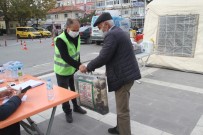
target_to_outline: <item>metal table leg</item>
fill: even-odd
[[[25,130],[28,134],[35,135],[44,135],[44,133],[42,133],[33,120],[29,117],[30,118],[27,118],[28,123],[27,123],[23,121],[20,122],[20,124]],[[46,135],[50,135],[52,124],[53,126],[53,122],[56,110],[56,108],[55,106],[52,110],[51,117],[49,121],[48,127],[46,133]]]
[[[42,133],[33,120],[29,117],[28,119],[27,117],[27,120],[29,124],[25,123],[27,122],[22,121],[20,122],[21,126],[25,129],[26,132],[32,135],[36,135],[34,134],[40,135],[44,135],[44,133]]]
[[[46,135],[50,135],[51,129],[53,123],[54,117],[56,111],[56,107],[55,106],[52,110],[52,112],[51,116],[47,130]]]

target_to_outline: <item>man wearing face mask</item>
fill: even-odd
[[[55,47],[54,64],[54,71],[56,75],[58,86],[60,86],[67,89],[70,87],[71,91],[75,91],[74,83],[74,79],[73,77],[75,72],[82,67],[83,67],[81,63],[80,62],[80,39],[79,32],[80,24],[78,20],[76,19],[72,19],[68,18],[66,24],[66,29],[58,36],[54,39],[55,43]],[[70,106],[69,102],[66,102],[62,104],[63,111],[65,112],[66,120],[69,124],[73,122],[72,114],[72,110]],[[76,99],[72,99],[73,107],[73,111],[82,114],[86,114],[86,111],[79,106]]]
[[[112,134],[127,135],[131,135],[130,120],[130,110],[129,106],[130,90],[135,80],[141,79],[140,71],[132,48],[132,44],[129,36],[120,28],[115,26],[111,16],[109,13],[102,13],[94,23],[94,27],[98,26],[99,29],[103,31],[104,35],[104,41],[103,46],[98,56],[87,65],[87,67],[83,66],[84,67],[79,70],[84,73],[93,71],[97,68],[99,68],[106,64],[106,72],[109,92],[115,91],[115,95],[117,115],[117,126],[108,129],[108,132]]]

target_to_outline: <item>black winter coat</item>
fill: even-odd
[[[87,65],[87,70],[89,71],[93,71],[97,68],[101,67],[106,64],[106,72],[108,85],[109,91],[115,91],[122,87],[124,85],[135,80],[137,80],[141,78],[141,76],[137,61],[136,59],[132,48],[132,44],[129,37],[123,30],[118,27],[114,26],[107,34],[104,39],[104,43],[102,48],[98,57],[97,57],[93,60]]]
[[[4,104],[0,106],[0,121],[4,120],[8,117],[14,112],[15,112],[15,110],[19,107],[21,103],[21,99],[17,96],[13,96],[10,100],[9,98],[9,101],[8,101]]]

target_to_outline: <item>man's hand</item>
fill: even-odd
[[[0,92],[0,98],[9,97],[13,95],[13,90],[7,89],[9,90],[6,90],[2,92]]]
[[[79,67],[80,72],[85,73],[87,72],[87,69],[85,65],[81,64]]]
[[[23,97],[25,93],[22,93],[20,92],[15,95],[18,96],[21,100],[22,98]]]
[[[18,96],[21,100],[22,98],[22,97],[26,94],[21,92],[22,88],[20,88],[20,89],[16,94],[15,96]]]

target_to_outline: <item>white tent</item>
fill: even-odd
[[[145,23],[144,30],[144,40],[148,40],[153,39],[155,44],[154,49],[155,53],[150,57],[149,62],[150,65],[175,69],[192,72],[203,73],[203,0],[153,0],[147,7]]]

